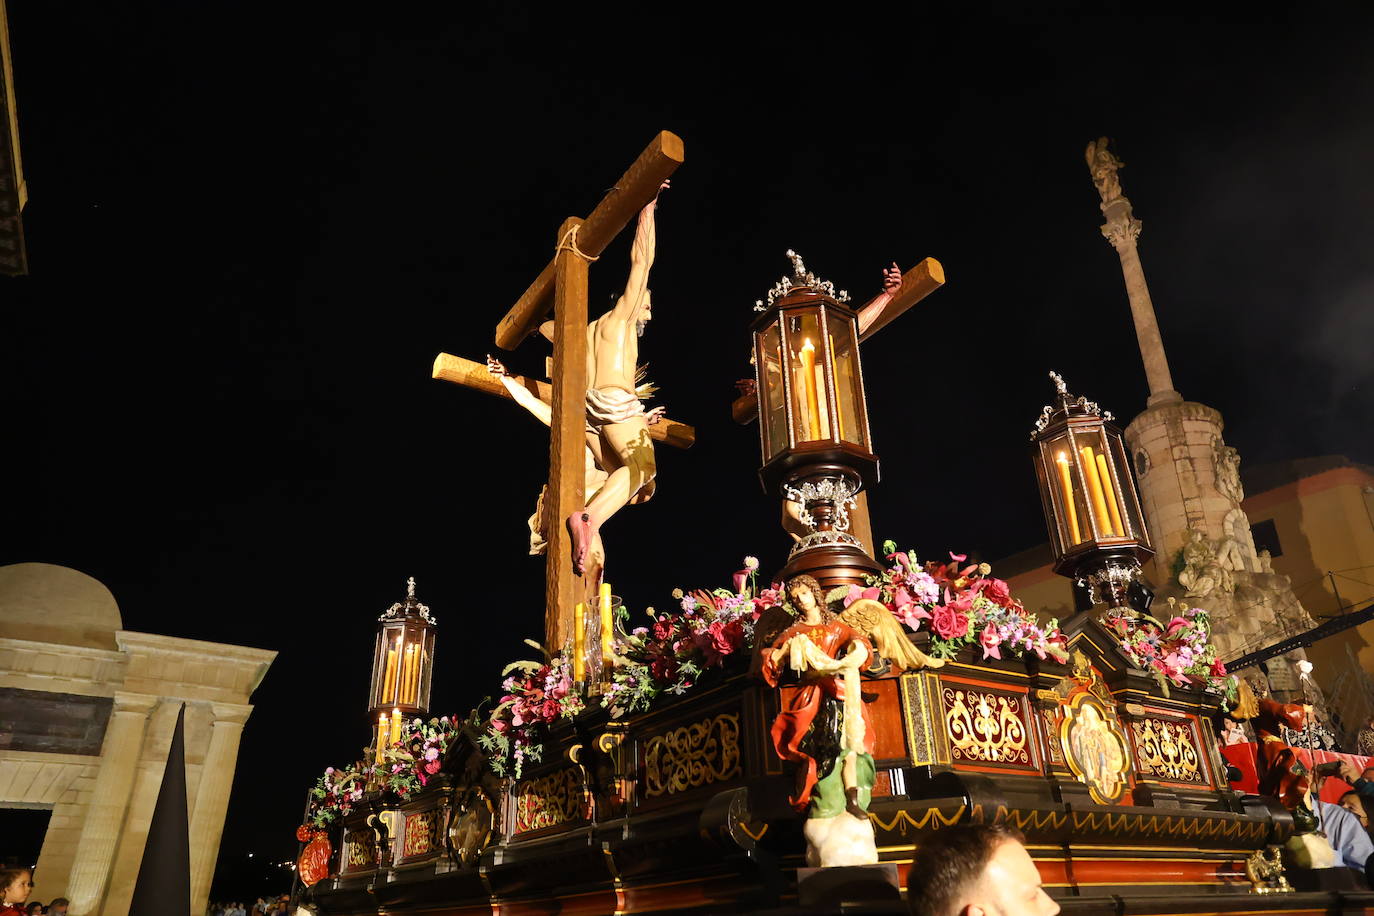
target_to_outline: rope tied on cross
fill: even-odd
[[[598,261],[600,256],[589,256],[577,246],[577,235],[581,225],[571,226],[563,236],[555,250],[555,258],[559,252],[566,250],[570,251],[577,256],[588,262]]]

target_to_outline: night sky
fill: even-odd
[[[440,622],[435,713],[464,713],[498,687],[499,669],[542,635],[542,560],[526,557],[526,521],[547,468],[546,432],[516,405],[429,378],[437,351],[482,359],[496,323],[551,256],[560,221],[587,213],[660,128],[680,134],[688,154],[660,208],[653,319],[641,348],[671,416],[698,427],[692,451],[659,448],[659,494],[608,525],[609,579],[635,610],[667,600],[671,588],[724,585],[747,553],[775,569],[786,557],[775,501],[759,489],[757,427],[736,427],[727,410],[747,366],[750,307],[787,269],[786,248],[862,301],[877,291],[882,266],[938,257],[949,282],[863,347],[870,414],[884,481],[870,496],[875,531],[933,558],[952,548],[994,561],[1045,539],[1025,435],[1051,393],[1047,370],[1128,420],[1148,394],[1115,252],[1106,243],[1082,148],[1103,133],[1126,164],[1120,179],[1145,227],[1139,245],[1178,390],[1224,411],[1228,438],[1249,465],[1336,452],[1374,462],[1374,266],[1374,68],[1368,20],[1328,6],[1326,18],[1251,22],[1080,17],[977,23],[901,17],[843,24],[787,11],[750,25],[696,8],[593,21],[558,13],[448,6],[420,13],[283,19],[283,5],[9,3],[28,205],[24,217],[32,275],[0,279],[9,492],[0,561],[70,565],[106,583],[119,601],[126,628],[279,650],[245,731],[214,895],[250,897],[269,888],[256,863],[289,858],[306,790],[323,767],[351,762],[369,737],[365,693],[375,620],[412,577]],[[590,269],[594,310],[624,284],[629,231]],[[542,376],[546,345],[537,339],[504,356],[514,371]]]

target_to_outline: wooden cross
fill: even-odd
[[[586,593],[585,582],[572,570],[570,537],[562,521],[584,505],[585,408],[587,383],[588,265],[658,193],[662,184],[684,160],[683,140],[671,132],[661,131],[585,220],[570,216],[557,231],[555,256],[496,326],[495,343],[504,350],[514,350],[540,326],[552,308],[554,325],[551,384],[515,377],[515,381],[552,405],[549,482],[544,508],[547,528],[545,646],[552,655],[572,639],[574,606]],[[486,365],[441,353],[435,360],[432,376],[490,393],[509,396],[503,385],[486,371]],[[666,419],[648,428],[652,439],[686,449],[696,440],[693,427]]]
[[[934,258],[926,258],[903,275],[900,288],[875,319],[860,335],[859,343],[868,339],[907,310],[941,287],[945,281],[943,266]],[[862,542],[870,554],[877,555],[873,539],[866,491],[861,491],[856,498],[856,503],[850,514],[851,523],[850,532]],[[731,407],[732,418],[739,424],[746,425],[758,418],[757,393],[746,393],[735,399]]]

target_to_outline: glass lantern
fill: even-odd
[[[767,490],[776,491],[787,471],[802,465],[834,460],[852,466],[866,484],[878,480],[878,461],[872,450],[859,353],[856,314],[844,304],[848,294],[834,292],[833,286],[806,271],[798,256],[789,252],[794,262],[794,277],[783,279],[769,295],[768,305],[755,305],[763,313],[752,326],[763,469],[759,472]]]
[[[878,460],[872,449],[858,346],[856,313],[846,305],[848,295],[807,271],[800,257],[789,250],[794,274],[783,278],[755,308],[760,314],[751,326],[762,458],[759,476],[766,492],[787,499],[807,534],[797,537],[780,578],[803,573],[815,576],[823,585],[858,584],[880,568],[848,528],[858,492],[879,480]]]
[[[1127,607],[1132,587],[1142,588],[1139,565],[1153,555],[1120,430],[1112,422],[1112,415],[1084,397],[1072,398],[1062,378],[1051,371],[1057,390],[1056,405],[1045,407],[1031,437],[1034,462],[1050,538],[1055,571],[1088,589],[1091,603]]]
[[[374,717],[397,712],[405,716],[422,715],[428,711],[434,658],[436,624],[428,608],[416,599],[414,578],[408,580],[407,598],[403,601],[395,603],[380,617],[374,653],[369,708]]]

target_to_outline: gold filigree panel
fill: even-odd
[[[349,832],[344,836],[343,871],[348,872],[373,868],[377,863],[377,846],[376,837],[371,827]]]
[[[741,768],[739,741],[739,715],[734,713],[725,713],[671,730],[646,740],[644,758],[644,784],[646,797],[669,795],[717,782],[727,781],[739,775]]]
[[[914,672],[902,675],[901,681],[902,689],[901,697],[905,720],[907,750],[912,765],[917,766],[931,765],[937,762],[934,740],[933,718],[931,710],[931,700],[926,689],[928,675]]]
[[[1136,763],[1140,775],[1170,780],[1206,784],[1206,777],[1201,765],[1190,723],[1153,718],[1144,718],[1131,723],[1136,752]]]
[[[438,815],[436,809],[408,815],[405,821],[402,857],[407,859],[428,854],[433,851]]]
[[[579,770],[571,767],[539,778],[518,783],[515,789],[515,832],[520,833],[549,828],[584,818],[584,797]]]
[[[945,729],[948,737],[952,762],[970,762],[1021,765],[1032,765],[1029,736],[1022,696],[945,684],[942,688]]]

